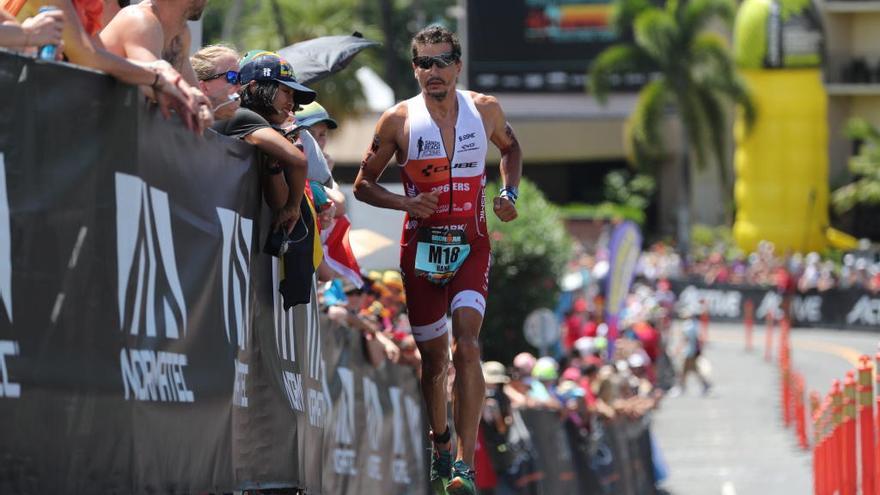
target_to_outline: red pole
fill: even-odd
[[[877,414],[874,419],[875,424],[874,429],[875,432],[880,432],[880,351],[875,356],[875,381],[876,379],[875,401],[877,405]],[[880,454],[875,451],[874,460],[875,495],[880,495],[880,474]]]
[[[846,484],[844,488],[843,495],[856,495],[857,484],[856,431],[856,389],[855,372],[851,370],[847,372],[844,384],[843,405],[843,422],[845,439],[844,442],[844,464]]]
[[[765,361],[770,362],[772,358],[772,348],[773,342],[772,338],[773,334],[774,319],[772,311],[768,311],[766,318],[765,343]]]
[[[813,439],[813,465],[814,495],[824,495],[825,491],[823,464],[823,459],[824,445],[822,433],[820,429],[822,413],[819,402],[820,400],[818,392],[814,391],[810,393],[811,416]]]
[[[832,480],[832,485],[831,489],[832,493],[839,490],[842,493],[844,485],[843,480],[844,477],[841,460],[843,456],[843,447],[842,443],[843,437],[840,426],[842,421],[842,396],[840,382],[836,379],[832,382],[831,397],[832,401],[831,406],[831,451],[829,457],[829,463]]]
[[[744,320],[745,326],[745,350],[749,352],[753,349],[753,337],[754,315],[754,304],[751,299],[747,299],[744,304],[744,310],[745,316]]]
[[[807,437],[806,422],[806,409],[804,401],[804,379],[802,375],[796,373],[795,378],[794,398],[795,408],[796,430],[799,444],[802,449],[809,450],[809,441]]]
[[[863,494],[874,495],[875,491],[874,431],[873,408],[873,391],[871,382],[872,368],[870,358],[866,355],[862,355],[859,360],[858,393],[858,421],[860,437],[861,455],[861,482]]]
[[[780,364],[781,386],[781,395],[782,415],[783,423],[786,428],[791,426],[792,420],[792,400],[791,381],[792,381],[790,364],[788,361],[788,354],[787,349],[784,345],[782,339],[780,339],[779,356]]]

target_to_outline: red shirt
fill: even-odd
[[[484,438],[483,433],[483,427],[482,423],[478,429],[478,435],[474,455],[474,462],[476,487],[479,489],[494,489],[498,483],[497,477],[491,462]]]

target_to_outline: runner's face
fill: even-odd
[[[413,63],[414,74],[421,88],[424,93],[437,99],[443,99],[450,91],[454,90],[462,65],[460,60],[444,68],[440,68],[435,62],[429,69],[422,69]],[[449,43],[439,43],[437,44],[417,45],[418,56],[438,56],[452,51],[452,45]]]

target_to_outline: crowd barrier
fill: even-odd
[[[184,130],[176,119],[167,122],[142,103],[137,89],[100,75],[69,66],[0,53],[0,272],[0,493],[215,493],[254,488],[296,488],[311,494],[427,494],[426,436],[417,378],[412,369],[390,365],[375,370],[365,359],[358,333],[322,321],[312,291],[312,303],[284,311],[278,292],[278,262],[260,251],[270,215],[262,206],[252,148],[239,142],[209,133],[199,138]]]
[[[538,409],[525,409],[517,412],[528,435],[522,435],[513,425],[504,445],[500,446],[487,439],[487,446],[500,485],[494,493],[501,495],[583,494],[588,495],[643,495],[655,493],[655,467],[649,415],[639,419],[618,418],[612,421],[594,420],[589,430],[578,427],[570,421],[562,421],[558,412]],[[512,423],[520,424],[516,418]]]
[[[706,310],[713,321],[742,322],[751,314],[757,321],[764,321],[769,314],[778,320],[781,316],[784,299],[773,287],[767,287],[719,284],[706,285],[702,280],[671,280],[670,286],[681,304],[700,314]],[[793,325],[801,327],[819,327],[876,331],[880,326],[880,294],[873,294],[861,289],[833,289],[824,292],[812,291],[794,294],[791,298],[788,313]]]

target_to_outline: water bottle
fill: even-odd
[[[57,45],[47,44],[39,47],[38,54],[39,58],[43,60],[55,60],[57,52]],[[40,13],[52,11],[59,10],[57,7],[51,6],[42,6],[38,12]]]

